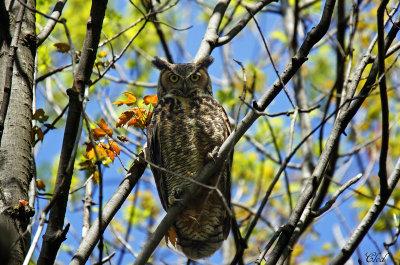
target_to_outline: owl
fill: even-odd
[[[214,61],[212,57],[208,56],[195,63],[184,63],[172,64],[163,59],[156,57],[153,61],[153,65],[161,70],[158,85],[158,102],[153,111],[147,132],[148,158],[152,163],[151,169],[154,176],[158,192],[163,208],[167,211],[175,202],[179,201],[185,191],[191,183],[190,179],[193,179],[210,160],[215,153],[229,135],[231,130],[227,114],[224,109],[213,97],[210,77],[207,71],[208,67]],[[173,226],[176,233],[176,247],[191,259],[199,259],[208,257],[221,247],[222,243],[228,236],[230,229],[230,218],[222,200],[216,191],[201,187],[177,219]],[[207,184],[218,187],[230,207],[232,153],[219,172],[210,178]]]

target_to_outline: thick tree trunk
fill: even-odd
[[[25,231],[32,215],[32,210],[27,206],[19,205],[19,200],[28,201],[28,187],[33,175],[32,168],[33,160],[31,154],[32,143],[31,138],[32,128],[31,124],[32,112],[32,90],[34,67],[34,59],[36,50],[35,37],[35,14],[27,8],[24,9],[21,29],[16,46],[16,53],[12,60],[10,55],[12,40],[18,24],[18,15],[23,7],[19,1],[0,1],[0,106],[5,101],[3,97],[7,76],[7,67],[11,70],[9,62],[13,61],[12,69],[10,76],[12,77],[11,92],[7,109],[0,148],[0,258],[1,264],[22,264],[30,242],[30,234]],[[35,0],[27,0],[27,6],[35,8]]]

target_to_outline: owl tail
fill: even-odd
[[[178,218],[174,226],[176,230],[176,239],[177,237],[176,245],[177,249],[181,251],[189,258],[195,260],[205,258],[210,256],[221,247],[222,244],[229,234],[230,220],[227,215],[226,211],[221,203],[212,203],[203,205],[202,210],[186,209]]]
[[[200,240],[184,239],[182,237],[178,237],[177,245],[177,249],[184,253],[187,257],[193,260],[201,259],[209,257],[221,247],[224,239],[218,238],[211,239],[204,241]]]
[[[175,226],[171,226],[165,238],[167,246],[169,242],[180,251],[184,253],[189,259],[195,260],[205,258],[210,256],[217,250],[221,247],[223,240],[218,239],[214,242],[198,240],[187,239],[183,239],[181,235],[178,238]]]

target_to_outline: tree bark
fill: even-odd
[[[33,213],[32,209],[19,203],[20,200],[28,201],[28,187],[33,175],[32,143],[31,137],[32,129],[31,123],[32,115],[32,93],[35,55],[36,51],[35,14],[16,1],[5,0],[0,2],[0,18],[1,22],[0,35],[0,106],[4,101],[3,96],[5,91],[6,79],[11,80],[11,87],[0,148],[0,256],[1,264],[22,264],[30,243],[30,235],[26,229]],[[35,9],[35,1],[28,0],[26,5]],[[18,24],[21,26],[19,34],[15,34]],[[17,20],[19,13],[22,17],[21,21]],[[12,55],[11,49],[16,52]],[[12,43],[16,44],[14,49]]]

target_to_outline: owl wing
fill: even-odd
[[[225,166],[224,170],[226,170],[226,178],[225,183],[226,183],[224,196],[227,202],[229,208],[231,209],[231,172],[233,161],[233,157],[234,151],[232,150],[228,156]],[[224,108],[220,104],[220,110],[221,108],[223,114],[222,115],[224,120],[224,124],[226,127],[227,135],[225,139],[231,134],[231,128],[229,120],[229,117]],[[227,216],[224,221],[224,238],[226,239],[228,236],[230,231],[231,223],[231,217]]]
[[[151,123],[148,129],[148,139],[150,159],[151,162],[159,167],[164,168],[161,150],[160,136],[158,127],[156,122]],[[157,189],[163,207],[167,212],[168,206],[168,193],[167,186],[165,182],[166,179],[165,172],[153,166],[150,166],[153,173]]]

